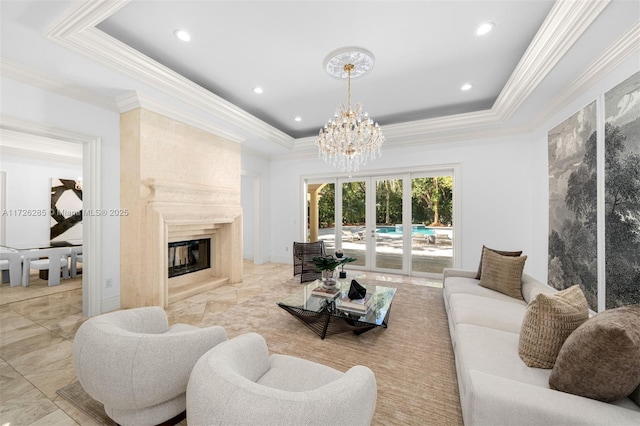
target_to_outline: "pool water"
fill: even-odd
[[[395,226],[387,226],[377,227],[376,230],[379,233],[394,235],[402,235],[403,231],[402,225],[397,225]],[[435,235],[435,231],[433,229],[418,225],[412,225],[412,234],[419,234],[426,235],[430,236]]]

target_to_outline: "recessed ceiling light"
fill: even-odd
[[[461,86],[460,90],[465,91],[471,90],[470,89],[474,86],[470,83],[466,83]]]
[[[496,25],[492,22],[489,22],[481,24],[477,29],[476,32],[477,35],[484,35],[490,32],[495,26]]]
[[[261,87],[257,86],[253,88],[253,92],[257,94],[261,94],[263,93],[263,89]]]
[[[183,41],[190,41],[191,39],[190,35],[189,34],[186,30],[181,29],[177,29],[175,30],[174,31],[174,35],[179,39]]]
[[[293,119],[297,122],[301,122],[302,120],[303,119],[299,116],[297,116]]]

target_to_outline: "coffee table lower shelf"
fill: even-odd
[[[281,308],[288,312],[323,339],[327,336],[330,335],[351,331],[358,335],[377,327],[377,325],[360,321],[354,318],[346,318],[333,315],[326,310],[315,312],[299,308],[278,304]],[[389,314],[389,310],[382,324],[383,327],[386,328]]]

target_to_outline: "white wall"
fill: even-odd
[[[383,149],[383,156],[364,168],[360,173],[373,174],[395,168],[430,166],[455,163],[460,165],[459,189],[462,203],[455,209],[461,220],[461,229],[457,229],[461,244],[461,264],[463,268],[474,269],[478,266],[482,245],[506,250],[519,249],[531,256],[531,149],[531,144],[526,137],[471,141],[396,149]],[[271,168],[272,187],[270,193],[273,215],[279,219],[272,222],[272,259],[282,262],[291,262],[291,241],[300,241],[302,237],[299,224],[302,217],[302,180],[304,176],[326,173],[333,175],[337,170],[332,166],[314,158],[302,160],[274,161]]]
[[[42,89],[2,77],[1,81],[2,93],[2,114],[45,126],[49,126],[72,132],[80,133],[101,138],[101,209],[119,209],[119,113],[67,98]],[[112,308],[115,303],[119,304],[120,281],[119,252],[119,218],[106,216],[101,218],[101,299],[103,307]],[[113,288],[104,288],[105,279],[112,279]]]
[[[271,226],[271,202],[270,197],[265,196],[265,190],[270,184],[270,164],[268,159],[250,150],[243,148],[241,158],[242,179],[241,184],[241,201],[243,212],[243,259],[253,260],[257,264],[265,263],[270,261],[270,234],[269,230]]]
[[[82,164],[75,162],[42,158],[35,158],[25,155],[3,153],[0,163],[0,170],[6,171],[6,231],[6,245],[18,247],[40,247],[49,245],[50,235],[50,205],[51,183],[52,178],[76,179],[82,175]],[[20,214],[14,213],[16,209],[30,212],[36,215]]]

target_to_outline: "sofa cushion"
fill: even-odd
[[[542,293],[538,294],[529,304],[525,313],[520,333],[518,352],[525,364],[532,367],[551,369],[564,342],[571,333],[589,318],[588,304],[580,286],[576,285],[550,296]]]
[[[492,249],[487,247],[483,245],[483,248],[482,248],[480,261],[477,274],[476,275],[476,279],[480,280],[481,279],[482,267],[482,263],[485,249],[501,255],[508,256],[512,256],[516,257],[521,256],[522,252],[523,251],[505,251]]]
[[[473,370],[537,386],[548,388],[550,370],[527,367],[519,358],[517,350],[519,334],[470,324],[459,324],[455,331],[457,343],[455,350],[457,368],[461,373],[460,377],[461,395],[467,392],[469,372]]]
[[[443,295],[446,303],[448,303],[448,299],[454,294],[466,294],[499,300],[506,302],[522,304],[527,304],[521,301],[504,294],[478,285],[479,281],[474,279],[455,277],[451,277],[444,282]]]
[[[450,306],[449,314],[453,325],[457,327],[458,324],[472,324],[506,331],[514,333],[519,333],[523,317],[526,311],[526,303],[510,298],[514,302],[510,302],[467,294],[453,294],[450,298],[449,302]]]
[[[613,401],[630,395],[640,383],[640,305],[632,305],[605,311],[587,320],[570,335],[561,349],[549,379],[549,385],[554,389],[607,402]]]
[[[482,264],[482,274],[479,285],[502,293],[520,300],[524,300],[522,293],[522,273],[527,256],[521,256],[517,257],[509,256],[503,256],[485,248],[484,250]]]

